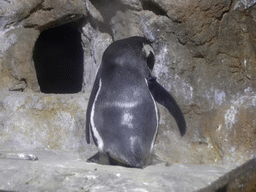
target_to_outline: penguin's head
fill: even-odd
[[[138,61],[140,63],[145,63],[145,61],[150,70],[152,70],[154,65],[155,60],[154,51],[152,47],[151,46],[151,42],[145,38],[137,36],[133,36],[125,39],[115,41],[106,49],[103,55],[103,61],[106,61],[107,64],[113,65],[123,65],[127,63],[131,64],[138,65]]]

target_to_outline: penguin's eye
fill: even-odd
[[[151,71],[153,70],[155,59],[154,55],[150,50],[150,52],[147,58],[147,65]]]

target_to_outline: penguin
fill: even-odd
[[[154,64],[154,52],[150,42],[144,37],[133,36],[125,39],[115,41],[104,51],[101,64],[98,70],[88,103],[86,115],[86,140],[89,145],[90,141],[90,132],[91,132],[93,140],[98,149],[97,153],[86,161],[102,164],[119,165],[127,167],[143,168],[151,163],[151,156],[158,129],[158,113],[155,101],[166,107],[173,116],[178,126],[182,137],[186,131],[186,122],[181,110],[172,96],[157,82],[155,77],[150,74]]]

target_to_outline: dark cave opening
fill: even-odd
[[[36,42],[34,47],[33,56],[37,77],[41,92],[46,93],[77,93],[82,90],[83,74],[83,50],[81,42],[81,33],[74,27],[70,24],[66,24],[53,28],[47,29],[41,33]]]
[[[142,6],[144,10],[148,10],[153,12],[157,15],[167,16],[167,15],[166,11],[162,8],[156,3],[151,1],[142,1]]]

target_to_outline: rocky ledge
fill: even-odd
[[[236,169],[229,173],[231,168],[214,166],[207,164],[198,165],[192,164],[177,164],[161,163],[147,167],[143,169],[131,168],[126,168],[119,166],[112,166],[100,165],[86,162],[94,150],[82,151],[60,151],[52,150],[28,151],[39,158],[37,161],[11,159],[7,160],[0,159],[0,189],[12,191],[24,191],[28,192],[41,191],[85,191],[100,192],[111,191],[115,192],[122,191],[136,191],[140,192],[153,191],[177,191],[181,192],[196,191],[215,191],[229,187],[228,191],[232,191],[231,183],[240,178],[242,173],[248,173],[239,186],[241,190],[250,189],[256,189],[253,184],[256,174],[256,158],[245,165]],[[3,154],[7,152],[0,152]],[[216,182],[217,178],[220,180]]]

